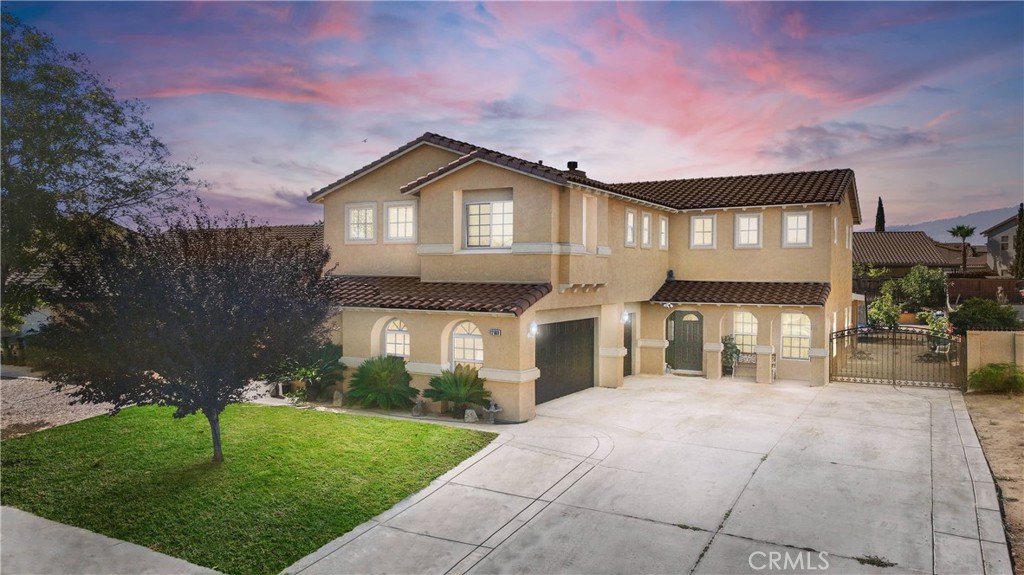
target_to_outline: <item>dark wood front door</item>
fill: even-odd
[[[595,376],[595,319],[590,319],[540,325],[536,336],[535,351],[536,366],[540,371],[540,375],[535,384],[535,402],[538,404],[594,386]]]
[[[669,343],[666,353],[666,362],[671,370],[678,370],[698,372],[703,371],[703,319],[700,313],[688,311],[675,311],[668,317],[666,324],[666,338]]]
[[[629,376],[633,374],[633,325],[635,322],[636,313],[630,313],[626,315],[627,321],[624,327],[624,340],[623,345],[626,350],[626,354],[623,359],[623,376]]]

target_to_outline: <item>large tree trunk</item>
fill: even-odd
[[[219,417],[219,413],[215,412],[207,412],[206,415],[211,428],[211,434],[213,445],[213,462],[223,462],[223,455],[221,445],[221,439]]]

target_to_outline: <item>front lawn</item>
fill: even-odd
[[[221,416],[225,463],[211,464],[210,428],[202,415],[173,420],[173,408],[145,407],[127,409],[113,417],[104,416],[3,441],[0,451],[0,499],[6,504],[58,521],[135,543],[230,574],[275,574],[300,558],[387,509],[488,444],[495,434],[414,422],[246,404],[231,406]]]

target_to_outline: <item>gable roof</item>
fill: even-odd
[[[981,235],[987,236],[993,233],[999,232],[1014,226],[1018,218],[1017,214],[1015,214],[1010,217],[995,225],[981,232]]]
[[[614,184],[615,188],[629,195],[679,210],[711,209],[716,208],[839,203],[849,188],[855,195],[854,172],[848,168],[832,170],[673,180],[632,182]],[[859,205],[854,194],[852,201],[855,223],[860,223]]]
[[[720,208],[839,203],[849,190],[855,224],[861,221],[853,170],[848,169],[708,178],[647,181],[611,184],[587,177],[585,172],[573,169],[563,170],[474,145],[433,133],[427,133],[310,195],[308,201],[315,202],[342,186],[422,145],[432,145],[460,154],[458,158],[402,186],[399,191],[404,194],[414,193],[428,184],[474,163],[483,162],[515,171],[560,185],[573,184],[670,211]]]
[[[418,277],[402,276],[333,276],[330,290],[333,301],[342,307],[377,308],[404,310],[453,311],[520,315],[551,291],[551,284],[423,282]]]
[[[651,303],[702,304],[787,305],[820,307],[825,305],[831,288],[830,283],[808,282],[768,282],[667,280],[651,299]]]
[[[928,235],[919,231],[909,231],[905,232],[853,232],[853,262],[857,264],[872,264],[878,266],[913,266],[919,264],[932,267],[948,267],[950,264],[946,256]]]

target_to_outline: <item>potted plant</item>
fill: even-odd
[[[722,336],[721,343],[723,344],[722,357],[722,363],[724,367],[728,367],[730,376],[732,375],[735,369],[736,362],[738,361],[740,354],[740,350],[738,346],[735,342],[735,338],[731,335]]]
[[[429,388],[423,391],[424,397],[436,401],[446,401],[452,405],[453,417],[457,419],[464,418],[466,410],[473,405],[485,405],[492,393],[484,388],[484,379],[479,377],[478,370],[474,367],[463,365],[457,365],[453,370],[442,370],[440,375],[432,377],[429,382]]]

